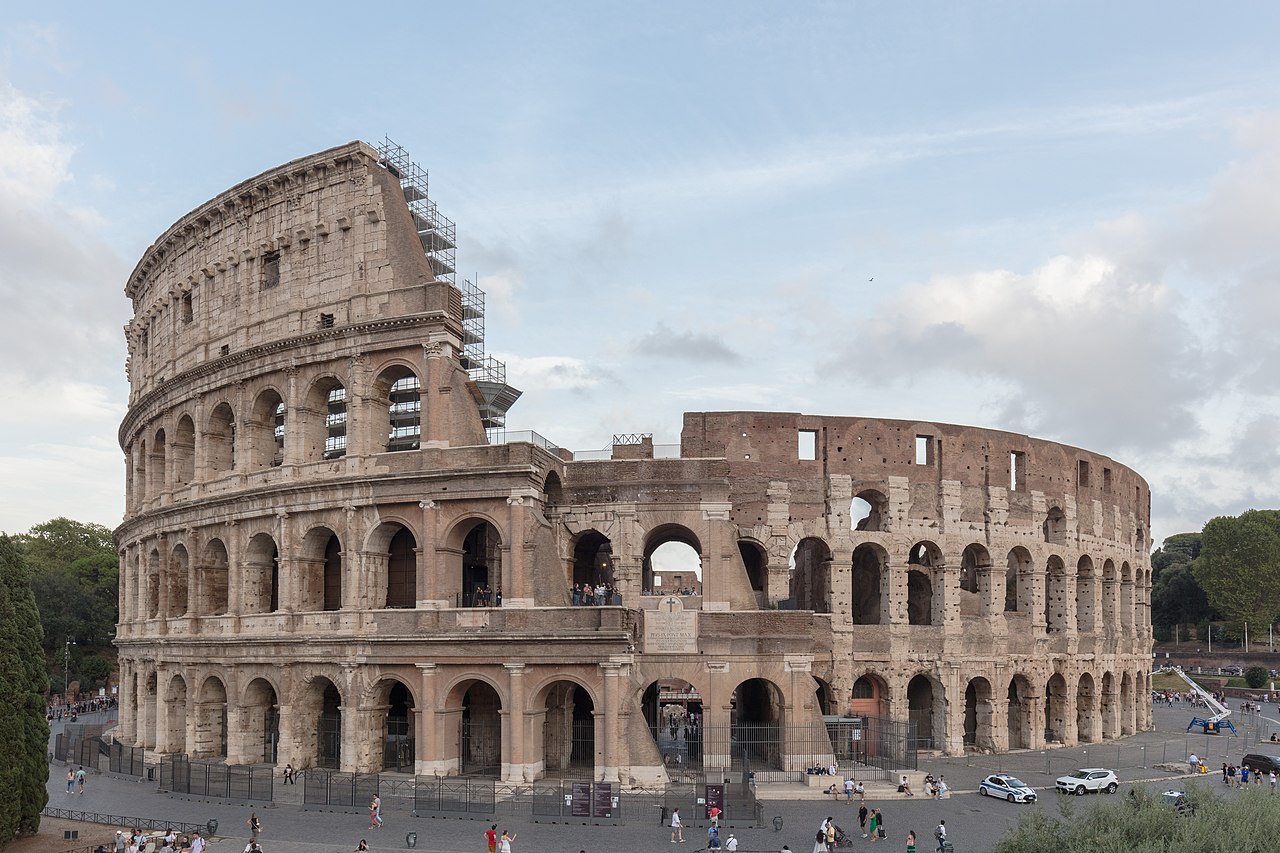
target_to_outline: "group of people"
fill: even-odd
[[[502,607],[502,589],[500,585],[493,591],[486,582],[486,584],[477,584],[471,596],[471,606],[476,607]]]
[[[76,721],[79,714],[108,710],[117,706],[115,698],[101,697],[95,697],[71,703],[51,703],[46,706],[46,717],[48,722],[61,721],[65,719],[70,722]]]
[[[133,828],[127,833],[123,830],[116,830],[114,846],[98,845],[93,853],[146,853],[149,843],[154,853],[204,853],[206,842],[198,831],[189,836],[178,834],[171,829],[166,829],[164,834],[153,839],[137,828]]]
[[[1246,787],[1251,784],[1259,787],[1268,781],[1272,793],[1276,792],[1278,778],[1277,772],[1273,769],[1268,772],[1251,770],[1248,766],[1242,765],[1238,767],[1232,764],[1222,763],[1222,780],[1225,785],[1235,788]]]
[[[505,829],[503,829],[500,836],[497,831],[497,825],[493,824],[484,834],[488,853],[512,853],[512,843],[516,840],[516,835]]]
[[[667,595],[682,596],[695,596],[701,594],[699,590],[693,587],[683,587],[672,589],[642,589],[642,596],[663,596]]]
[[[68,767],[66,779],[66,795],[72,795],[75,791],[76,786],[78,786],[78,795],[83,795],[85,791],[86,773],[82,765],[76,771]]]
[[[589,583],[575,583],[571,589],[571,601],[574,606],[603,606],[617,603],[617,590],[612,584],[604,583],[593,585]]]

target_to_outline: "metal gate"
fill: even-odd
[[[487,719],[477,720],[463,719],[460,724],[460,766],[462,775],[487,776],[499,776],[501,769],[501,722],[496,719]]]

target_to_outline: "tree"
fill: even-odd
[[[1152,573],[1151,617],[1154,628],[1161,634],[1170,631],[1175,624],[1199,623],[1213,616],[1208,599],[1194,574],[1194,561],[1200,556],[1203,536],[1199,533],[1182,533],[1167,537],[1151,556]]]
[[[19,537],[27,564],[33,573],[33,586],[44,629],[44,646],[47,653],[55,656],[69,638],[89,650],[107,646],[118,618],[118,555],[109,530],[101,525],[83,523],[60,517],[34,527],[27,533]]]
[[[1251,688],[1256,689],[1261,689],[1266,683],[1269,676],[1269,672],[1266,668],[1259,666],[1254,666],[1246,670],[1245,675],[1246,684]]]
[[[22,552],[12,538],[0,534],[0,742],[5,745],[6,757],[0,764],[0,789],[5,793],[0,799],[0,845],[19,835],[33,834],[39,829],[40,814],[48,800],[46,785],[48,772],[46,752],[49,735],[44,698],[48,685],[41,645],[42,629]]]
[[[1202,536],[1202,550],[1194,565],[1193,572],[1215,610],[1227,621],[1269,625],[1280,611],[1280,512],[1273,510],[1250,510],[1237,517],[1217,517],[1206,523]]]

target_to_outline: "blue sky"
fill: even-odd
[[[114,430],[125,408],[123,280],[148,244],[186,211],[243,179],[287,160],[350,140],[393,137],[430,171],[433,197],[459,225],[459,269],[477,273],[489,297],[487,344],[525,394],[508,421],[575,450],[605,447],[613,433],[652,432],[658,442],[677,442],[683,410],[766,409],[968,423],[1034,433],[1112,455],[1150,479],[1157,538],[1251,506],[1280,507],[1280,380],[1276,375],[1280,208],[1280,64],[1275,4],[1105,3],[704,3],[244,4],[0,4],[0,294],[10,322],[0,345],[0,373],[10,397],[0,409],[0,529],[18,531],[59,514],[114,526],[121,516],[123,465]]]

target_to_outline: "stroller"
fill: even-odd
[[[853,848],[853,843],[852,837],[847,833],[837,824],[835,825],[836,833],[835,848]]]

